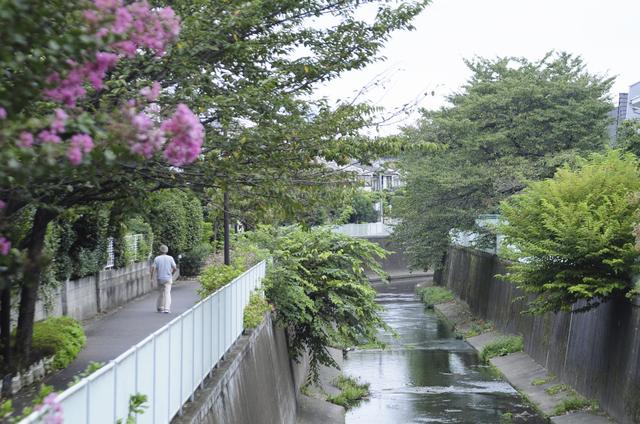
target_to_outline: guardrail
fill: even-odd
[[[97,371],[59,395],[58,401],[62,406],[65,424],[90,424],[114,423],[119,419],[127,419],[129,396],[139,393],[148,396],[147,409],[137,416],[137,423],[167,423],[180,412],[184,403],[192,398],[194,393],[225,353],[243,332],[243,309],[248,304],[250,292],[260,286],[266,271],[266,262],[262,261],[155,332]],[[44,409],[28,416],[21,424],[42,422],[48,411]]]
[[[336,226],[332,229],[336,232],[355,237],[385,237],[390,235],[393,231],[393,226],[385,223],[377,222],[375,223],[348,224]]]

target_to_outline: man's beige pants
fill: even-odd
[[[165,311],[170,311],[171,297],[170,293],[172,285],[172,280],[158,280],[158,291],[159,293],[157,301],[157,310],[162,312]]]

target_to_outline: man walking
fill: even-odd
[[[161,245],[159,249],[161,254],[155,257],[153,263],[151,270],[151,278],[153,282],[155,277],[157,277],[157,281],[159,293],[157,301],[157,312],[162,313],[169,313],[170,311],[171,298],[170,294],[173,275],[177,268],[176,264],[172,256],[167,255],[168,249],[167,245]]]

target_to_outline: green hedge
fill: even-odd
[[[173,189],[168,189],[152,193],[149,198],[149,205],[148,220],[151,224],[154,236],[153,251],[157,253],[159,245],[164,244],[169,247],[169,252],[174,258],[195,248],[201,243],[203,231],[203,210],[199,199],[188,191]]]
[[[73,318],[64,316],[62,317],[51,318],[35,323],[33,333],[33,349],[38,351],[48,356],[54,355],[53,366],[59,369],[66,368],[78,354],[86,342],[86,336],[80,324]]]

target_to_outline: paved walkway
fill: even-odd
[[[145,295],[107,314],[88,322],[84,326],[87,337],[87,343],[78,356],[66,369],[50,376],[45,379],[45,384],[53,385],[56,390],[64,390],[75,375],[85,370],[90,362],[102,362],[106,363],[115,358],[146,337],[169,322],[177,316],[191,307],[199,300],[196,290],[199,284],[195,281],[180,281],[174,285],[171,292],[172,302],[172,314],[161,314],[156,312],[156,301],[157,295],[155,291]]]

